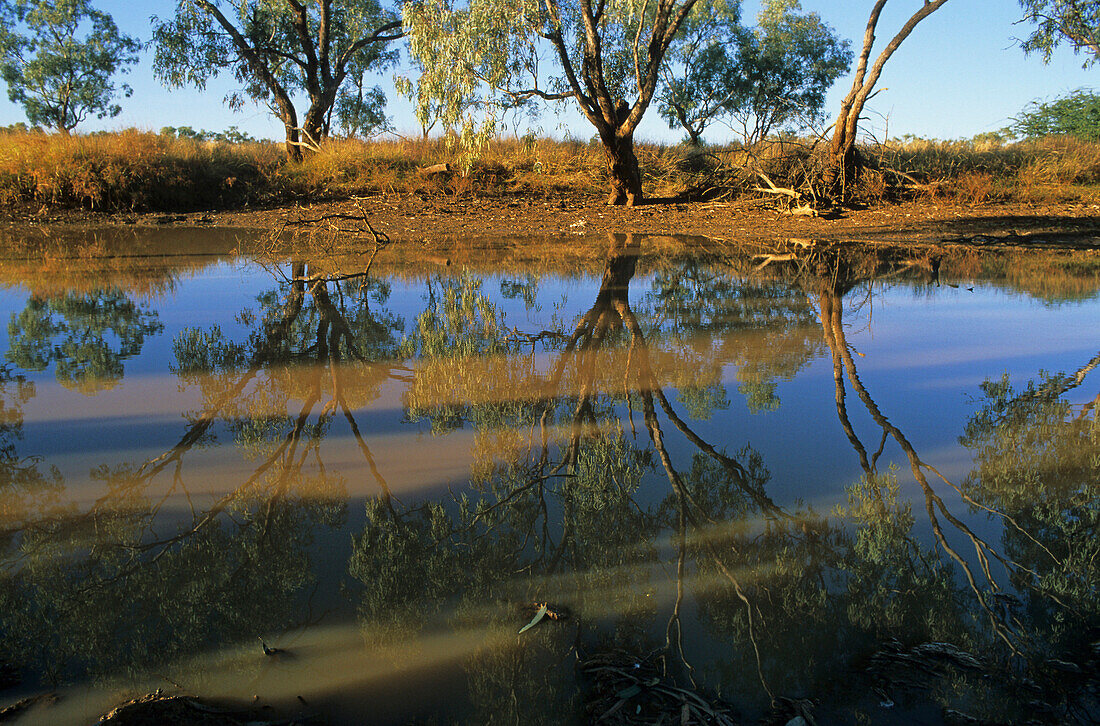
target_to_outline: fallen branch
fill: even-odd
[[[786,214],[796,216],[817,217],[819,213],[809,204],[802,204],[786,210]]]
[[[452,172],[449,164],[445,163],[441,163],[425,167],[418,167],[417,172],[424,176],[430,176],[436,174]]]
[[[787,196],[797,201],[801,201],[801,193],[795,190],[776,186],[768,176],[762,172],[758,171],[757,174],[768,186],[767,188],[758,186],[751,189],[754,191]]]

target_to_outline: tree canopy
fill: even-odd
[[[443,100],[442,123],[462,123],[466,140],[473,143],[491,133],[504,102],[521,100],[573,101],[597,131],[608,158],[612,190],[608,203],[631,204],[642,199],[641,181],[632,136],[653,98],[666,53],[697,0],[606,0],[569,3],[553,0],[472,0],[459,10],[446,0],[426,0],[405,10],[404,21],[412,53],[427,71],[420,79],[426,90],[420,97],[422,121],[425,104],[431,99]],[[468,112],[470,96],[486,89],[485,124]]]
[[[669,55],[663,74],[663,84],[659,97],[659,110],[672,127],[683,126],[692,143],[697,143],[704,128],[715,120],[724,120],[748,143],[754,143],[780,127],[799,127],[820,120],[826,90],[848,67],[852,59],[849,41],[842,39],[815,13],[802,13],[798,0],[766,0],[758,15],[756,29],[743,28],[737,21],[737,6],[714,2],[697,6]]]
[[[334,109],[339,114],[338,123],[346,129],[361,130],[381,122],[380,92],[362,91],[362,77],[370,70],[380,69],[396,59],[395,53],[386,49],[389,42],[401,36],[401,25],[392,11],[383,8],[376,0],[248,0],[225,5],[217,0],[178,0],[175,16],[165,20],[153,19],[155,52],[154,72],[162,82],[175,87],[191,84],[201,89],[223,69],[231,69],[244,88],[227,99],[231,105],[241,105],[247,98],[266,103],[285,126],[287,151],[291,158],[300,159],[303,148],[313,148],[330,133]],[[293,97],[305,92],[310,102],[301,120]],[[355,80],[355,90],[348,90],[348,83]]]
[[[670,49],[661,73],[661,86],[658,97],[658,111],[672,129],[679,126],[685,130],[692,145],[698,145],[705,130],[715,119],[726,113],[741,87],[740,47],[749,33],[740,23],[740,3],[721,0],[708,0],[695,6]]]
[[[826,93],[838,77],[847,71],[853,57],[849,41],[838,37],[835,31],[815,13],[801,13],[799,0],[767,0],[758,15],[758,26],[754,32],[742,35],[740,49],[742,76],[740,87],[730,106],[732,116],[747,143],[761,139],[777,128],[810,124],[821,120]]]
[[[101,118],[118,116],[122,108],[113,101],[120,93],[128,97],[132,91],[126,83],[116,86],[111,77],[137,62],[140,45],[137,39],[120,33],[111,16],[92,7],[88,0],[0,0],[0,73],[8,86],[8,96],[12,102],[22,105],[31,124],[48,126],[66,134],[91,115]]]
[[[1049,62],[1054,49],[1064,41],[1070,42],[1075,54],[1085,51],[1087,56],[1082,66],[1087,68],[1100,58],[1100,6],[1093,0],[1019,0],[1025,12],[1024,21],[1035,26],[1033,32],[1021,45],[1025,53],[1039,52],[1045,62]]]

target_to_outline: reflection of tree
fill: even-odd
[[[679,398],[694,418],[726,398],[716,366],[735,364],[738,389],[745,397],[750,411],[773,410],[780,406],[776,392],[778,379],[789,380],[818,353],[822,343],[816,337],[816,323],[812,306],[790,286],[757,280],[733,278],[714,265],[690,259],[675,265],[662,266],[655,275],[652,296],[643,305],[642,315],[652,320],[655,328],[649,334],[654,344],[674,346],[679,354],[679,377],[671,382],[677,387]]]
[[[1081,650],[1080,632],[1100,626],[1096,594],[1100,583],[1100,545],[1095,534],[1100,526],[1100,489],[1096,488],[1100,471],[1100,424],[1096,416],[1097,397],[1075,406],[1065,396],[1079,387],[1100,360],[1098,355],[1072,375],[1042,375],[1017,392],[1006,378],[982,384],[982,407],[971,419],[959,441],[976,453],[977,466],[964,483],[964,491],[977,507],[1003,512],[1015,526],[1005,528],[1003,539],[1006,553],[1022,565],[1014,583],[1028,598],[1033,621],[1032,638],[1038,642],[1050,639],[1046,646],[1052,652]]]
[[[1095,514],[1084,515],[1094,521],[1078,530],[1076,524],[1085,511],[1095,512],[1095,501],[1077,500],[1073,505],[1053,492],[1060,486],[1034,461],[1051,455],[1057,421],[1066,432],[1081,421],[1065,423],[1067,408],[1059,404],[1034,418],[1035,408],[1050,407],[1061,393],[1080,383],[1081,375],[1033,388],[1014,401],[1006,384],[985,384],[989,403],[970,424],[962,442],[979,450],[981,466],[964,486],[955,485],[918,454],[910,439],[886,417],[860,378],[843,325],[843,297],[855,285],[843,273],[816,284],[821,326],[832,354],[837,415],[865,473],[865,479],[850,491],[849,515],[863,526],[857,531],[847,563],[850,593],[860,593],[864,623],[881,637],[899,638],[902,632],[923,642],[945,641],[950,647],[981,653],[987,667],[997,669],[997,679],[968,687],[975,706],[989,718],[1012,718],[1035,710],[1017,690],[1014,660],[1028,663],[1039,676],[1067,645],[1050,641],[1051,629],[1038,618],[1026,617],[994,566],[1000,565],[1011,584],[1039,601],[1029,615],[1048,608],[1057,612],[1056,618],[1072,618],[1080,629],[1083,611],[1054,584],[1095,578],[1095,565],[1066,557],[1078,541],[1087,540],[1079,555],[1094,556]],[[899,505],[897,484],[892,474],[879,472],[878,461],[890,440],[900,447],[924,496],[925,511],[937,548],[925,551],[912,534],[914,519],[908,505]],[[959,496],[974,512],[988,515],[1002,526],[1007,547],[999,551],[948,505],[933,480]],[[858,436],[849,418],[845,378],[882,435],[873,453]],[[1083,702],[1073,696],[1048,713],[1049,718],[1078,718]],[[1065,440],[1066,452],[1096,445],[1084,426]],[[1072,525],[1053,536],[1044,517]],[[964,593],[968,592],[980,616],[971,621]],[[1086,467],[1078,483],[1095,480],[1095,469]],[[954,538],[970,544],[970,555],[955,546]],[[967,590],[956,590],[956,573],[962,574]],[[992,490],[1016,496],[989,496]],[[1048,462],[1049,466],[1060,459],[1056,453]],[[942,698],[950,700],[950,686]],[[1085,619],[1097,622],[1094,613]]]
[[[0,450],[0,473],[27,493],[6,537],[0,588],[0,633],[19,662],[40,661],[55,678],[122,665],[136,670],[202,648],[209,640],[232,641],[285,630],[309,618],[301,612],[314,581],[314,533],[344,521],[344,481],[326,469],[325,436],[350,435],[382,494],[366,503],[367,522],[353,539],[349,571],[361,584],[355,593],[363,637],[397,660],[417,658],[414,635],[467,629],[485,645],[464,658],[472,721],[556,722],[583,719],[573,656],[625,651],[655,665],[662,680],[715,688],[747,709],[767,708],[769,695],[830,695],[821,708],[862,718],[886,696],[904,703],[905,682],[936,688],[938,702],[1002,721],[1016,720],[1057,668],[1088,667],[1082,630],[1095,621],[1095,410],[1068,408],[1061,398],[1082,387],[1089,365],[1073,376],[1044,378],[1020,395],[994,383],[963,439],[979,455],[976,472],[958,488],[940,477],[873,396],[873,382],[861,378],[845,334],[845,304],[861,275],[842,269],[811,277],[811,291],[729,275],[693,261],[660,262],[647,278],[633,239],[615,236],[595,298],[570,327],[527,334],[514,329],[473,274],[427,280],[427,305],[404,340],[402,320],[386,310],[388,287],[370,278],[332,274],[313,262],[291,263],[278,286],[237,319],[249,332],[236,340],[217,327],[186,331],[176,338],[174,372],[202,398],[173,447],[146,461],[97,469],[104,493],[88,511],[49,511],[50,477],[8,449]],[[832,517],[774,499],[765,460],[743,441],[731,442],[702,421],[727,397],[722,383],[733,365],[744,395],[762,409],[776,406],[778,386],[826,347],[830,351],[837,418],[865,474]],[[392,380],[404,384],[405,416],[438,437],[466,428],[474,445],[471,482],[452,496],[394,497],[375,461],[357,411]],[[192,489],[202,446],[229,437],[246,460],[247,473],[205,502]],[[9,367],[2,369],[1,445],[17,441],[20,406],[31,386]],[[910,462],[926,507],[914,512],[887,460],[895,448]],[[516,636],[541,601],[568,615]],[[1000,549],[975,520],[988,514],[1003,531]],[[1067,695],[1047,721],[1067,720],[1079,702]],[[530,278],[500,292],[536,300]],[[933,540],[918,536],[928,522]]]
[[[156,313],[136,304],[120,289],[112,289],[86,293],[71,293],[46,298],[32,297],[24,310],[9,323],[9,349],[7,359],[26,371],[40,371],[55,363],[57,380],[65,386],[90,394],[116,385],[123,377],[123,361],[139,354],[146,337],[158,334],[163,330]]]
[[[55,468],[45,473],[39,470],[40,460],[36,457],[20,456],[17,445],[23,434],[23,407],[34,395],[35,385],[6,363],[0,367],[0,553],[7,553],[20,529],[38,512],[57,511],[60,506],[58,496],[61,485],[60,476]]]
[[[302,612],[314,580],[311,548],[317,528],[339,526],[344,519],[344,481],[324,468],[321,441],[332,419],[342,413],[370,464],[374,463],[355,422],[354,407],[371,396],[392,371],[392,365],[373,370],[374,356],[390,356],[397,347],[393,333],[401,322],[384,312],[371,312],[369,302],[382,303],[389,291],[370,280],[363,285],[368,294],[350,302],[338,284],[298,263],[292,266],[286,299],[262,295],[263,315],[241,316],[256,326],[244,343],[229,341],[219,329],[183,332],[176,342],[176,371],[183,382],[198,385],[205,401],[172,448],[138,465],[102,466],[91,474],[103,484],[103,494],[85,512],[41,512],[18,530],[18,542],[3,572],[0,631],[18,662],[33,663],[52,680],[129,668],[139,671],[189,655],[212,642],[228,642],[283,631],[308,618]],[[253,470],[241,483],[205,502],[190,490],[189,452],[217,436],[224,427],[254,456]]]
[[[359,616],[369,638],[399,638],[449,622],[497,622],[510,603],[562,599],[580,613],[575,627],[583,649],[613,646],[641,653],[658,647],[667,657],[666,668],[693,681],[699,675],[750,703],[767,694],[835,692],[836,674],[877,652],[883,639],[898,638],[908,645],[944,640],[954,644],[944,657],[960,662],[1006,619],[975,622],[951,563],[915,541],[913,516],[891,474],[876,472],[879,453],[869,454],[847,420],[844,385],[846,372],[880,428],[916,458],[906,437],[881,414],[855,372],[840,322],[839,291],[819,297],[824,344],[835,353],[839,413],[866,467],[867,479],[852,489],[840,529],[812,511],[791,511],[773,501],[765,489],[769,477],[759,456],[746,447],[733,456],[704,439],[663,390],[684,380],[683,368],[718,382],[725,363],[747,359],[732,331],[792,341],[772,359],[760,355],[762,370],[795,372],[820,346],[809,338],[809,303],[755,282],[739,287],[708,270],[663,271],[637,312],[627,293],[635,273],[637,247],[617,237],[593,305],[580,315],[571,331],[515,332],[469,277],[439,284],[413,338],[420,355],[406,399],[408,417],[429,419],[438,434],[470,424],[475,435],[475,485],[450,504],[430,502],[404,509],[387,502],[368,503],[368,524],[356,543],[350,571],[364,584]],[[565,687],[556,668],[506,674],[493,670],[528,662],[505,647],[468,665],[472,684],[494,683],[505,690],[476,696],[507,714],[533,694]],[[729,651],[705,672],[695,672],[679,619],[688,594],[693,592],[702,622]],[[661,589],[658,570],[670,555],[676,575],[664,646],[647,625],[659,603],[640,596]],[[928,485],[941,548],[951,548],[939,522],[973,536]],[[862,700],[870,685],[855,680],[837,694],[836,702]],[[564,647],[559,630],[546,629],[530,648]],[[995,597],[975,588],[970,594],[993,610]],[[637,412],[652,448],[637,444]],[[668,483],[661,494],[652,490],[656,472]],[[993,549],[975,537],[975,544],[988,559]],[[680,464],[683,441],[691,452],[689,464]],[[539,343],[551,352],[548,361],[534,354]],[[665,533],[673,533],[671,548],[661,545]]]
[[[663,582],[661,533],[674,531],[677,587],[664,647],[672,659],[682,654],[680,619],[685,577],[718,582],[717,589],[733,598],[753,637],[760,593],[750,573],[761,550],[813,557],[801,544],[821,523],[778,507],[766,494],[767,470],[749,448],[732,457],[700,436],[663,391],[664,382],[684,380],[683,368],[720,380],[722,360],[737,361],[738,352],[717,341],[718,334],[763,324],[751,318],[754,292],[720,302],[688,323],[675,322],[677,307],[690,305],[687,293],[663,282],[637,315],[627,293],[636,268],[637,246],[630,238],[615,237],[595,301],[570,330],[524,335],[509,328],[474,278],[458,278],[434,290],[413,339],[420,356],[406,399],[407,417],[429,419],[438,434],[469,423],[475,430],[474,486],[450,504],[434,502],[398,509],[386,502],[367,503],[368,523],[356,542],[350,570],[363,584],[359,616],[368,637],[389,639],[434,626],[449,611],[461,622],[483,622],[510,611],[512,603],[564,600],[585,620],[609,619],[611,631],[579,629],[587,648],[614,646],[643,652],[659,646],[649,627]],[[496,649],[470,666],[472,684],[507,684],[504,693],[479,693],[476,700],[501,705],[498,720],[507,721],[531,693],[555,689],[560,667],[505,675],[494,670],[514,661]],[[792,309],[775,300],[766,315],[805,328],[804,301]],[[667,428],[694,450],[690,466],[681,467],[667,445]],[[548,628],[531,632],[537,648],[568,643]],[[635,411],[639,411],[653,450],[638,446]],[[725,283],[716,279],[698,287],[701,301]],[[769,522],[764,533],[752,526],[724,522],[734,518]],[[647,483],[648,472],[664,472],[664,492]],[[548,362],[534,352],[539,344],[552,352]],[[698,346],[684,352],[682,343],[693,336]]]

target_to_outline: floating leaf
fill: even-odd
[[[539,622],[547,615],[548,609],[546,604],[542,604],[532,620],[525,626],[519,630],[519,634],[521,634],[534,626]]]

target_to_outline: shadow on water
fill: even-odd
[[[20,723],[86,722],[129,697],[158,689],[197,696],[226,719],[312,718],[331,722],[610,723],[786,723],[799,716],[820,722],[1085,723],[1095,720],[1098,652],[1096,399],[1078,400],[1100,358],[1087,355],[1066,373],[984,379],[966,411],[919,409],[936,426],[913,425],[913,400],[862,351],[904,297],[962,300],[948,264],[894,253],[860,257],[825,246],[739,259],[724,252],[653,258],[643,237],[609,235],[594,279],[568,280],[530,269],[524,274],[378,267],[373,274],[306,254],[238,268],[249,306],[216,320],[173,322],[172,306],[189,300],[184,276],[144,299],[120,286],[33,294],[13,306],[0,377],[0,592],[1,676],[7,702],[56,688],[62,699],[27,707]],[[49,417],[35,406],[76,405],[91,397],[140,397],[161,433],[130,443],[97,440],[94,418],[81,431],[86,443],[77,453],[49,456]],[[936,465],[946,450],[966,455],[961,476]],[[165,359],[144,363],[158,345]]]

